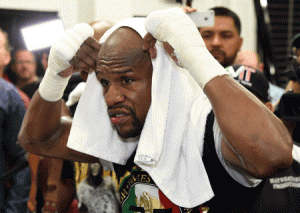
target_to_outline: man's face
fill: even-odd
[[[4,69],[6,65],[7,66],[9,64],[11,59],[10,54],[6,49],[5,47],[6,39],[3,33],[1,31],[0,34],[0,69]]]
[[[12,67],[13,71],[16,73],[18,79],[27,80],[32,80],[35,78],[36,74],[36,63],[34,57],[32,53],[27,51],[20,51],[15,54],[15,59],[14,63]]]
[[[215,25],[211,27],[204,27],[199,30],[207,48],[214,57],[224,68],[228,66],[233,65],[235,59],[239,50],[240,50],[243,40],[239,35],[237,30],[234,24],[234,20],[230,17],[220,16],[215,16]]]
[[[96,72],[97,78],[103,88],[103,94],[108,108],[108,112],[111,122],[116,128],[119,135],[124,138],[140,136],[151,102],[152,65],[149,53],[142,51],[142,39],[136,32],[128,28],[120,28],[111,36],[110,36],[100,49]]]

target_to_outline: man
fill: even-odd
[[[249,66],[259,70],[261,72],[263,72],[264,68],[264,64],[261,62],[260,61],[258,54],[255,53],[255,52],[248,50],[243,50],[245,51],[240,51],[237,56],[234,62],[234,64],[241,65]]]
[[[25,158],[26,153],[20,146],[16,144],[17,140],[17,137],[25,111],[24,105],[15,87],[2,79],[0,79],[0,89],[1,93],[0,102],[0,142],[1,146],[0,153],[1,151],[0,170],[1,174],[0,197],[0,206],[1,212],[27,212],[26,203],[27,203],[30,187],[30,177],[28,164]]]
[[[37,66],[36,60],[34,55],[32,52],[25,50],[18,50],[14,55],[12,62],[11,69],[15,74],[17,79],[16,84],[17,87],[23,91],[31,98],[38,87],[40,82],[40,80],[36,74]]]
[[[293,147],[293,156],[294,160],[292,165],[289,169],[266,180],[266,182],[254,205],[246,212],[260,212],[264,213],[279,212],[299,212],[300,210],[299,185],[300,165],[300,148],[298,143],[295,143]],[[274,113],[274,108],[270,100],[269,93],[269,83],[265,76],[261,72],[261,71],[248,66],[240,65],[236,65],[226,68],[236,80],[254,94],[260,100]],[[295,129],[297,121],[299,123],[299,110],[291,110],[293,109],[297,109],[297,103],[299,103],[299,97],[294,94],[285,94],[278,105],[275,113],[284,123],[290,132],[293,137],[293,131],[290,131]],[[290,99],[286,99],[287,96]]]
[[[246,207],[245,199],[241,200],[241,193],[246,191],[253,196],[250,200],[255,199],[255,195],[260,188],[261,179],[290,167],[292,159],[292,141],[283,124],[250,93],[232,79],[224,69],[208,52],[197,29],[191,19],[179,8],[170,10],[154,12],[148,16],[145,25],[150,33],[146,34],[143,21],[132,25],[121,23],[105,34],[102,46],[90,38],[83,40],[91,35],[90,30],[84,25],[77,25],[52,46],[49,63],[51,69],[47,71],[38,91],[33,98],[24,120],[19,138],[22,146],[29,151],[37,154],[68,159],[77,161],[98,162],[98,157],[103,159],[116,171],[119,182],[120,199],[123,212],[135,211],[140,212],[164,208],[166,212],[185,211],[203,211],[201,206],[209,206],[211,212],[221,210],[225,212]],[[69,77],[75,71],[95,69],[97,60],[97,71],[91,74],[91,80],[87,82],[86,92],[91,88],[92,93],[83,93],[73,122],[65,118],[61,120],[61,98]],[[155,45],[153,35],[160,41],[168,42],[175,50],[179,64],[187,69],[180,69],[168,58],[159,44]],[[81,36],[84,43],[78,42],[76,47],[67,44],[71,34]],[[79,109],[87,109],[88,120],[81,125],[80,119],[86,119],[85,113]],[[231,196],[226,195],[229,190],[238,190]],[[98,100],[105,102],[102,108],[92,106],[101,104]],[[91,105],[82,99],[89,96]],[[95,157],[84,153],[92,152]],[[66,60],[59,60],[62,54]],[[80,139],[74,145],[73,140]],[[98,88],[101,83],[102,93]],[[83,139],[92,137],[96,140]],[[241,201],[238,205],[234,199]],[[71,149],[66,146],[69,135],[68,145]],[[73,53],[68,54],[64,49]]]
[[[0,77],[9,82],[12,83],[11,79],[5,74],[5,69],[6,67],[10,62],[11,61],[10,48],[8,41],[7,33],[5,32],[0,28],[0,40],[1,52],[0,72]],[[18,89],[19,92],[22,99],[24,103],[26,108],[28,107],[30,99],[29,98],[24,92]]]
[[[25,155],[26,153],[20,146],[16,145],[17,137],[25,111],[24,104],[28,107],[29,99],[22,91],[16,89],[10,82],[9,78],[4,72],[5,68],[10,62],[10,50],[6,33],[0,29],[0,88],[1,92],[0,99],[0,117],[1,123],[0,127],[1,159],[0,168],[1,176],[0,203],[1,212],[27,212],[26,204],[28,199],[30,187],[30,172]]]
[[[264,64],[259,60],[259,56],[255,53],[254,52],[245,50],[246,51],[241,51],[237,56],[235,60],[234,64],[243,65],[249,66],[254,68],[258,70],[263,73],[264,71],[263,66],[264,68]],[[273,104],[276,104],[280,99],[283,94],[284,94],[285,90],[269,82],[270,94],[271,100]]]
[[[215,7],[211,9],[215,12],[215,22],[214,26],[208,27],[201,27],[199,30],[202,37],[205,43],[207,48],[214,57],[224,68],[233,64],[238,52],[239,52],[243,43],[243,38],[240,36],[241,32],[241,23],[239,17],[232,11],[226,8],[222,7]]]

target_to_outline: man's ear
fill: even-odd
[[[267,102],[266,101],[265,106],[273,112],[274,112],[274,107],[272,103],[271,102]]]
[[[258,65],[258,69],[262,72],[264,72],[264,63],[263,62],[259,62]]]
[[[239,47],[238,51],[240,51],[243,43],[243,38],[241,36],[239,39]]]

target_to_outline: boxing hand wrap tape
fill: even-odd
[[[57,74],[71,66],[69,62],[75,55],[78,50],[82,44],[88,37],[93,36],[94,31],[90,25],[83,23],[76,25],[72,28],[66,31],[63,36],[58,39],[52,46],[50,50],[49,58],[48,63],[48,67],[42,80],[39,87],[39,92],[42,98],[47,101],[54,102],[60,100],[71,76],[63,78]]]
[[[158,40],[162,42],[168,42],[174,49],[180,65],[188,70],[203,90],[203,88],[214,77],[223,75],[228,73],[210,53],[207,49],[203,40],[194,22],[185,14],[181,8],[174,8],[161,11],[156,11],[150,14],[147,18],[145,24],[146,29]]]

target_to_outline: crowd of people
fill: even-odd
[[[152,12],[147,18],[129,18],[116,23],[108,21],[96,21],[89,24],[77,24],[52,45],[49,56],[44,55],[42,63],[45,71],[44,77],[37,76],[37,60],[33,52],[23,49],[11,52],[6,32],[0,30],[0,120],[1,124],[0,133],[1,152],[0,169],[0,212],[67,212],[71,213],[159,212],[300,212],[300,139],[299,135],[300,107],[300,36],[296,35],[292,42],[293,50],[298,66],[288,72],[289,81],[285,89],[273,84],[266,78],[263,64],[255,51],[243,50],[242,26],[239,17],[230,9],[223,7],[210,8],[215,12],[214,25],[197,28],[187,14],[197,10],[187,7]]]

